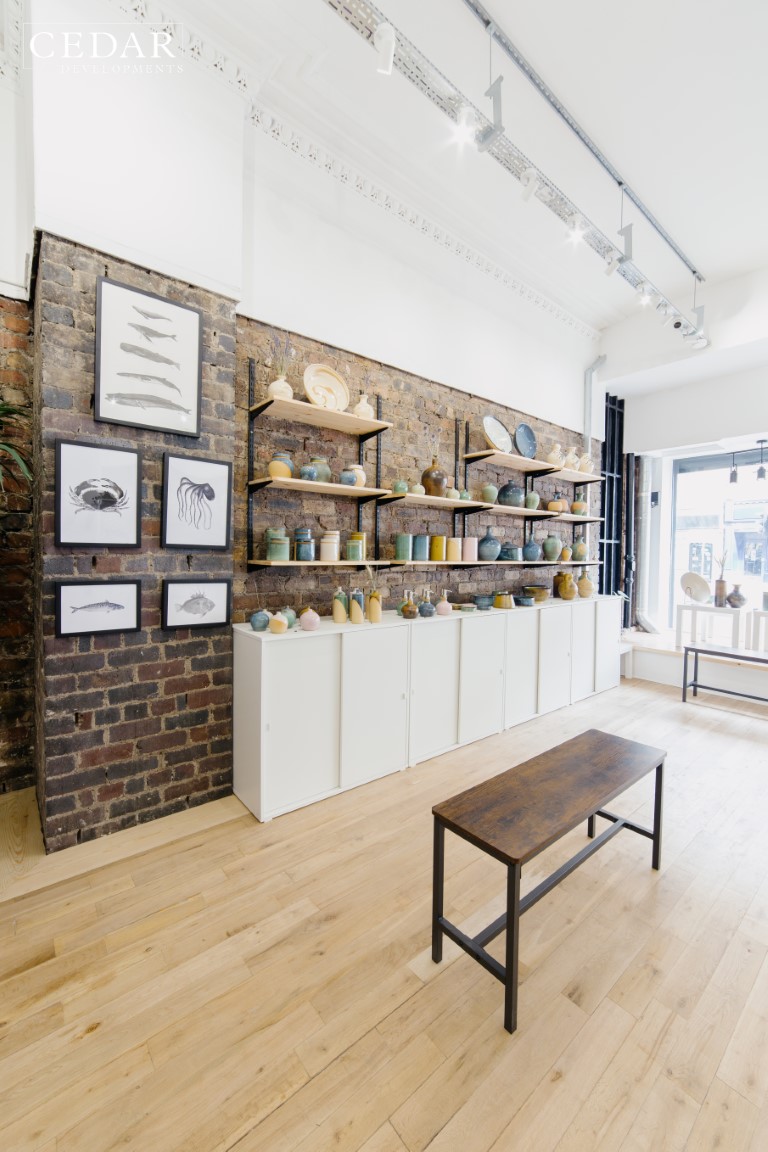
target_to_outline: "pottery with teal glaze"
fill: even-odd
[[[499,491],[498,496],[498,503],[504,506],[522,508],[525,504],[525,492],[523,488],[511,482],[507,482]]]
[[[542,549],[540,544],[531,536],[523,547],[523,557],[525,561],[530,562],[540,561],[542,554]]]
[[[414,535],[413,542],[413,546],[412,555],[413,561],[427,561],[429,558],[429,553],[430,539],[429,535],[422,534]]]
[[[483,501],[492,504],[496,503],[499,491],[495,485],[488,483],[482,487],[482,497]]]
[[[343,468],[340,473],[339,477],[340,483],[349,486],[355,486],[357,481],[356,473],[348,468]]]
[[[317,470],[315,466],[311,464],[305,464],[300,467],[300,479],[308,481],[317,481]]]
[[[545,559],[549,561],[557,561],[562,551],[563,547],[562,540],[557,536],[553,534],[549,534],[543,542],[543,551]]]
[[[261,609],[251,615],[250,622],[252,629],[257,632],[263,632],[267,630],[269,626],[270,614],[265,610]]]
[[[501,550],[501,542],[493,534],[490,526],[488,526],[485,536],[481,538],[478,544],[478,555],[480,560],[485,561],[496,561]]]
[[[405,480],[399,479],[392,484],[392,492],[396,494],[406,494],[408,491],[408,484]]]
[[[310,464],[314,466],[316,470],[316,478],[319,482],[326,483],[331,481],[332,472],[326,457],[316,456],[311,456],[310,460]]]

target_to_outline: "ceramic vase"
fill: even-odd
[[[562,563],[566,563],[570,561],[572,554],[572,548],[567,544],[563,546],[558,560]]]
[[[339,474],[339,480],[341,484],[348,486],[356,486],[357,481],[355,472],[349,467],[344,467]]]
[[[586,474],[591,474],[594,470],[594,462],[588,454],[586,454],[581,456],[579,461],[578,470]]]
[[[523,549],[523,556],[524,560],[529,562],[540,561],[542,554],[542,549],[540,544],[531,536],[526,543]]]
[[[296,624],[297,620],[297,615],[294,609],[288,606],[285,606],[280,609],[280,612],[287,622],[287,625],[289,629],[293,628]]]
[[[723,579],[715,579],[714,596],[714,607],[726,607],[727,582]]]
[[[349,621],[353,624],[362,624],[364,621],[364,595],[360,589],[354,589],[350,595],[349,604]]]
[[[435,497],[444,497],[447,489],[448,483],[446,473],[440,468],[436,456],[433,456],[431,465],[424,471],[421,478],[421,482],[427,495]]]
[[[396,494],[406,494],[408,491],[408,485],[406,481],[398,478],[392,485],[392,492]]]
[[[335,623],[346,623],[348,619],[348,597],[340,586],[334,595],[332,606],[332,618]]]
[[[587,503],[584,497],[583,491],[580,489],[575,489],[574,499],[571,505],[571,514],[576,515],[585,515],[587,510]]]
[[[299,617],[299,622],[300,628],[306,631],[312,631],[318,628],[320,620],[319,615],[310,607],[303,609]]]
[[[563,548],[562,541],[555,534],[549,534],[543,542],[543,551],[545,559],[549,561],[557,561]]]
[[[538,509],[540,502],[540,494],[533,490],[528,492],[525,498],[525,509],[534,510]]]
[[[382,603],[381,594],[378,589],[373,589],[370,593],[367,600],[367,617],[370,623],[380,623],[382,618]]]
[[[559,468],[562,467],[564,457],[559,443],[554,442],[546,458],[546,462],[551,464]]]
[[[460,494],[459,490],[454,487],[449,487],[446,492],[446,498],[457,502],[460,498]]]
[[[499,492],[499,490],[495,485],[488,483],[482,487],[482,499],[487,503],[493,504],[496,503]]]
[[[550,500],[547,505],[547,510],[551,512],[563,512],[567,510],[567,501],[564,501],[561,493],[556,492],[554,499]]]
[[[581,598],[588,598],[592,596],[594,589],[594,585],[589,577],[586,568],[582,570],[582,572],[577,583],[578,593]]]
[[[254,613],[250,618],[250,623],[253,630],[257,632],[262,632],[267,630],[269,626],[270,615],[267,611],[262,609]]]
[[[270,632],[277,634],[287,633],[289,627],[287,619],[282,612],[277,612],[270,618],[269,625]]]
[[[316,478],[319,482],[326,483],[330,482],[332,473],[326,457],[312,456],[309,461],[316,469]]]
[[[361,393],[360,399],[352,410],[353,414],[364,419],[372,419],[376,416],[373,407],[368,400],[366,394]]]
[[[267,389],[268,396],[272,399],[280,399],[291,400],[293,397],[293,390],[283,373],[273,381],[269,385]]]
[[[577,470],[578,468],[580,458],[580,454],[578,450],[575,446],[572,446],[567,449],[563,462],[563,467],[570,470]]]
[[[575,562],[583,562],[587,560],[588,556],[588,547],[583,537],[579,536],[573,543],[572,557]]]
[[[503,485],[498,494],[498,503],[504,506],[522,508],[525,504],[525,490],[509,481],[507,484]]]
[[[420,483],[416,483],[411,486],[409,490],[411,494],[418,495],[422,496],[426,494],[425,487]]]
[[[294,466],[291,460],[289,452],[275,452],[272,457],[267,469],[269,475],[273,478],[292,478],[294,475]]]
[[[559,585],[559,595],[561,599],[568,601],[575,599],[578,594],[578,589],[571,573],[569,572],[563,574],[563,577]]]
[[[726,603],[733,608],[739,608],[744,606],[747,602],[747,598],[740,590],[740,584],[735,584],[733,589],[726,597]]]
[[[314,465],[310,464],[301,465],[300,472],[300,477],[302,480],[313,481],[317,481],[317,471]]]
[[[478,555],[480,560],[485,561],[496,561],[501,550],[501,543],[493,534],[489,525],[484,537],[478,542]]]

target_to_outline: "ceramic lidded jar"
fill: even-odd
[[[424,471],[421,478],[421,482],[427,495],[435,497],[444,497],[448,486],[448,479],[446,474],[440,467],[436,456],[433,456],[431,465]]]
[[[478,542],[478,556],[481,561],[496,561],[501,550],[501,542],[493,534],[490,526],[488,526],[485,536]]]
[[[300,479],[308,481],[317,481],[317,471],[314,465],[310,464],[305,464],[300,467]]]
[[[504,506],[521,508],[525,506],[525,492],[523,488],[509,481],[507,484],[503,485],[498,494],[498,503]]]
[[[366,483],[366,474],[364,468],[359,464],[349,464],[345,467],[355,475],[355,485],[358,487],[364,487]]]
[[[267,469],[269,475],[273,478],[293,478],[295,470],[289,452],[274,452]]]
[[[355,472],[348,466],[345,466],[341,471],[339,475],[339,482],[344,485],[352,487],[356,485],[357,481]]]

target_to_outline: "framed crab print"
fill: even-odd
[[[123,549],[140,547],[141,479],[141,454],[136,450],[61,439],[56,441],[55,542],[56,546],[108,546]]]
[[[163,547],[173,549],[227,551],[230,545],[232,466],[229,462],[174,455],[169,452],[164,457],[163,509],[161,542]]]
[[[199,310],[100,276],[97,284],[95,385],[94,416],[96,420],[198,437],[200,432],[202,366],[202,314]]]
[[[181,578],[165,580],[163,586],[162,625],[163,629],[212,627],[230,624],[231,614],[232,578],[210,579]]]

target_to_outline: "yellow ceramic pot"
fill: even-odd
[[[570,546],[564,544],[559,558],[559,562],[566,563],[570,561],[572,554],[572,550]]]
[[[587,573],[587,569],[583,569],[577,584],[578,592],[579,596],[583,598],[590,598],[594,590],[594,585]]]
[[[578,590],[571,573],[565,573],[559,585],[559,594],[562,599],[568,601],[575,599],[578,594]]]

